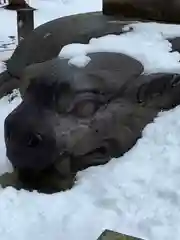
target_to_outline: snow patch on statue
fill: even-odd
[[[85,56],[89,53],[100,52],[111,52],[122,53],[132,57],[142,63],[144,67],[144,72],[148,74],[161,72],[168,73],[180,73],[180,54],[177,52],[172,52],[172,44],[165,38],[173,38],[180,35],[180,26],[176,25],[169,25],[153,23],[135,23],[124,27],[124,33],[117,35],[110,34],[99,38],[92,38],[88,44],[82,44],[78,43],[66,45],[61,51],[59,55],[61,57],[70,59],[70,61],[77,56]],[[130,28],[134,29],[130,32],[126,32]]]
[[[73,65],[77,67],[82,68],[88,65],[88,64],[91,60],[91,58],[89,56],[81,55],[79,56],[78,56],[71,58],[68,62],[69,65]]]

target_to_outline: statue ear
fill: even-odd
[[[31,82],[32,79],[34,79],[45,76],[49,76],[55,72],[58,67],[59,60],[57,59],[53,59],[48,61],[34,64],[27,66],[23,71],[20,77],[20,91],[22,96],[23,96],[25,91],[28,87]]]
[[[33,64],[29,66],[26,67],[23,71],[20,77],[20,92],[22,97],[23,97],[25,92],[29,85],[32,79],[36,77],[42,73],[43,71],[43,63],[36,63],[38,64]]]
[[[162,94],[166,91],[170,92],[173,87],[177,86],[180,82],[180,78],[178,74],[170,73],[154,73],[152,74],[142,75],[138,77],[135,81],[128,85],[127,86],[123,94],[123,97],[128,99],[132,101],[133,102],[138,102],[143,104]]]

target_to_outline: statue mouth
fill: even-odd
[[[86,169],[87,168],[93,166],[101,165],[107,163],[111,158],[111,153],[110,149],[108,145],[103,145],[86,153],[81,155],[75,156],[71,155],[71,167],[73,172],[75,172]]]
[[[89,152],[82,156],[82,158],[94,158],[92,157],[97,158],[102,158],[107,156],[108,155],[109,157],[109,150],[106,146],[102,146],[100,147],[95,149]]]

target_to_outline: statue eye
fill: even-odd
[[[90,117],[95,113],[98,107],[96,102],[92,100],[83,100],[83,101],[76,103],[71,111],[74,114],[79,117],[84,117],[82,118]]]

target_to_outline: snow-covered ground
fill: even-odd
[[[119,159],[114,159],[104,166],[93,167],[79,173],[77,183],[71,190],[51,195],[39,194],[35,192],[31,193],[23,190],[17,191],[12,188],[0,189],[0,240],[62,240],[95,240],[101,233],[106,228],[152,240],[179,240],[180,236],[180,123],[180,106],[170,111],[162,113],[150,124],[144,129],[143,136],[131,150]],[[180,53],[170,53],[172,46],[163,38],[173,36],[180,36],[180,26],[152,24],[135,24],[133,33],[118,37],[111,36],[91,40],[90,45],[69,45],[60,53],[70,57],[77,57],[72,63],[78,64],[80,58],[90,51],[100,51],[104,49],[114,51],[124,51],[142,61],[147,72],[154,72],[161,69],[169,71],[179,72]],[[79,12],[83,12],[101,9],[101,0],[53,0],[32,0],[32,5],[38,8],[35,18],[37,25],[51,19],[61,16]],[[0,112],[1,116],[0,127],[0,174],[7,171],[11,171],[11,167],[6,158],[3,136],[3,120],[13,108],[22,100],[18,97],[9,104],[6,97],[0,101]],[[4,10],[0,10],[0,19],[9,23],[8,27],[0,25],[0,39],[5,45],[12,40],[8,36],[16,36],[16,26],[15,14]],[[112,40],[114,48],[109,49]],[[4,57],[0,51],[0,59]],[[0,63],[1,71],[4,64]]]

